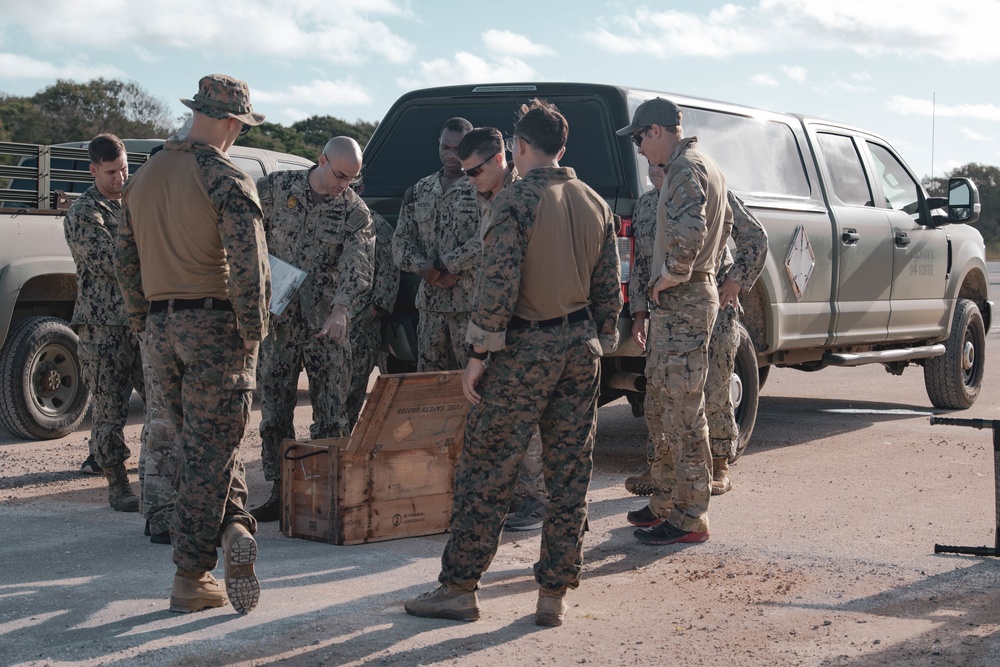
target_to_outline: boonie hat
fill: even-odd
[[[681,125],[681,112],[673,102],[661,97],[657,97],[646,101],[639,105],[634,112],[631,124],[621,129],[617,130],[616,135],[621,136],[634,134],[638,130],[644,127],[648,127],[654,124],[667,127]]]
[[[249,101],[250,94],[248,86],[245,82],[225,75],[214,74],[202,77],[199,83],[199,92],[191,99],[180,99],[182,103],[189,108],[213,118],[219,119],[232,118],[237,119],[248,125],[254,126],[261,125],[266,115],[254,112]]]

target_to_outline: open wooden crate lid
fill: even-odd
[[[463,394],[461,379],[462,371],[379,375],[364,406],[357,424],[350,438],[346,453],[374,456],[383,451],[397,451],[417,449],[449,448],[462,442],[469,403]]]

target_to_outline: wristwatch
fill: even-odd
[[[477,360],[484,361],[488,358],[489,352],[476,352],[473,344],[469,345],[468,353],[469,357]]]
[[[433,268],[440,272],[446,274],[449,272],[440,258],[435,258],[433,261]]]

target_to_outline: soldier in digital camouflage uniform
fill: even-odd
[[[617,342],[616,322],[622,303],[614,216],[600,196],[575,177],[574,170],[558,166],[568,133],[566,121],[553,105],[534,100],[515,125],[511,151],[522,179],[500,192],[485,223],[484,258],[475,309],[469,327],[470,361],[463,375],[463,391],[471,403],[464,442],[456,473],[450,537],[444,553],[438,588],[404,604],[408,614],[469,621],[479,619],[478,582],[494,557],[518,468],[534,428],[540,428],[549,505],[542,532],[540,556],[533,569],[540,593],[534,621],[543,626],[560,625],[566,612],[565,592],[579,585],[582,568],[582,539],[587,516],[586,496],[591,477],[602,349],[612,350]]]
[[[652,434],[657,439],[652,471],[657,488],[648,506],[628,513],[628,522],[640,527],[634,533],[641,542],[658,545],[703,542],[709,538],[708,510],[712,475],[704,392],[708,366],[708,345],[720,303],[715,280],[721,252],[728,236],[732,217],[727,201],[725,179],[713,160],[696,150],[696,138],[682,139],[681,111],[669,100],[654,98],[636,107],[632,123],[616,132],[620,135],[631,135],[639,150],[651,163],[666,165],[666,175],[658,203],[656,231],[650,265],[650,299],[653,305],[647,351],[647,410],[652,410],[651,419],[662,418],[663,434]]]
[[[482,127],[473,129],[462,138],[458,152],[463,169],[469,181],[476,189],[476,197],[479,204],[481,219],[484,223],[490,217],[493,201],[501,191],[519,179],[516,168],[506,160],[502,133],[494,127]],[[539,529],[543,523],[547,501],[541,453],[541,441],[536,429],[531,439],[519,470],[509,513],[504,523],[504,529],[515,531]]]
[[[127,154],[121,141],[112,134],[100,134],[89,143],[90,171],[96,182],[76,200],[67,212],[64,223],[65,236],[76,265],[77,283],[77,298],[71,323],[79,338],[78,352],[84,378],[91,392],[93,425],[89,447],[90,457],[82,469],[86,469],[92,458],[103,471],[109,485],[109,503],[115,511],[134,512],[139,511],[139,500],[129,485],[125,464],[130,452],[125,442],[123,429],[127,421],[130,398],[134,387],[144,399],[141,353],[137,336],[129,329],[121,294],[114,272],[114,251],[121,211],[121,191],[128,174]]]
[[[311,439],[346,437],[350,432],[347,404],[352,372],[351,351],[348,338],[349,310],[359,304],[372,285],[374,242],[374,230],[369,209],[349,185],[358,178],[362,165],[361,149],[353,139],[341,136],[330,139],[319,156],[317,165],[308,170],[275,172],[258,180],[268,252],[306,272],[306,278],[284,311],[272,318],[270,334],[263,343],[260,374],[262,460],[265,479],[273,483],[269,499],[251,512],[258,521],[277,521],[280,507],[280,447],[283,440],[295,437],[293,421],[299,374],[305,366],[313,415],[310,431]]]
[[[712,458],[712,495],[720,495],[730,490],[729,463],[735,456],[739,430],[736,422],[730,387],[740,337],[738,323],[740,309],[738,295],[741,289],[749,290],[762,270],[767,251],[767,235],[760,222],[735,194],[729,192],[727,196],[733,215],[731,234],[737,248],[735,260],[728,246],[724,246],[716,279],[720,297],[720,308],[713,330],[709,347],[709,368],[704,392]],[[641,347],[646,347],[646,321],[649,305],[648,300],[649,264],[652,253],[659,193],[665,174],[660,166],[650,164],[649,173],[655,187],[638,199],[633,217],[634,259],[629,285],[630,306],[633,317],[632,336]],[[647,457],[650,467],[655,456],[655,442],[659,440],[663,425],[655,407],[646,411],[649,434],[647,441]],[[650,470],[643,474],[627,478],[625,484],[627,490],[637,495],[650,495],[657,489]]]
[[[473,126],[464,118],[452,118],[445,123],[439,137],[439,152],[443,169],[422,179],[405,192],[392,243],[393,259],[400,270],[418,274],[422,278],[415,303],[419,313],[417,371],[457,370],[464,367],[467,361],[465,337],[475,291],[480,249],[480,216],[474,188],[463,174],[457,152],[460,141]]]
[[[179,472],[170,529],[176,567],[169,607],[174,612],[191,612],[231,603],[240,614],[254,609],[259,598],[259,584],[254,569],[257,553],[255,520],[245,509],[247,489],[238,450],[249,416],[256,372],[257,346],[267,333],[270,278],[260,206],[253,181],[230,161],[225,153],[244,129],[262,123],[264,116],[253,112],[246,83],[221,74],[201,78],[197,95],[181,102],[193,110],[193,125],[183,141],[168,141],[127,184],[123,192],[125,212],[117,244],[116,269],[133,331],[144,332],[148,353],[177,441]],[[224,551],[225,589],[212,576],[220,543]]]
[[[399,286],[399,271],[392,258],[391,243],[393,229],[381,215],[372,212],[373,225],[375,232],[374,265],[372,287],[360,301],[351,316],[350,341],[352,363],[351,380],[346,407],[350,430],[354,428],[365,400],[369,378],[378,361],[383,321],[393,310]]]

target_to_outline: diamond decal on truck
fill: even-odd
[[[799,225],[793,235],[785,264],[797,302],[801,299],[815,265],[815,256],[803,225]]]

